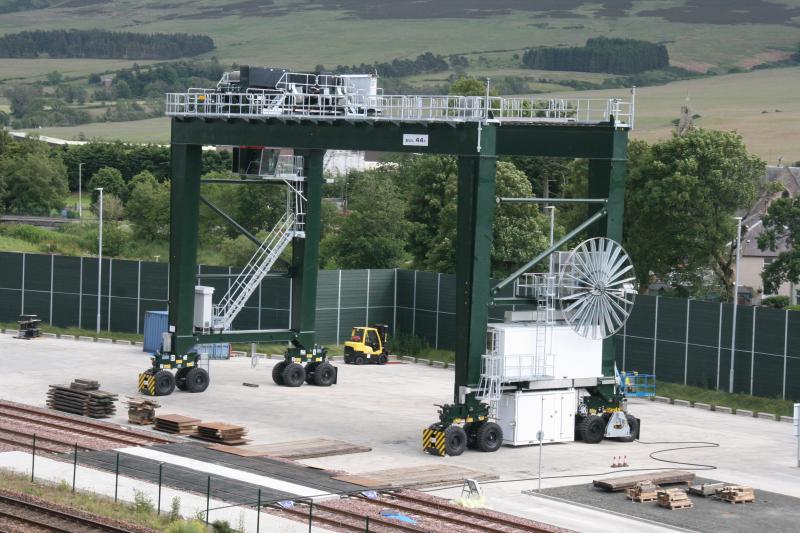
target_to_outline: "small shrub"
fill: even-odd
[[[146,494],[142,491],[134,489],[134,510],[138,513],[150,513],[154,512],[154,507],[152,499]]]
[[[203,521],[193,520],[186,521],[182,520],[171,523],[165,530],[165,533],[205,533],[208,531]]]
[[[762,299],[761,305],[765,307],[780,309],[784,309],[790,304],[790,300],[789,296],[777,295],[768,297]]]
[[[180,509],[181,503],[180,497],[176,496],[172,498],[170,508],[169,515],[169,520],[172,522],[181,519]]]
[[[232,528],[229,522],[225,520],[217,520],[211,523],[214,533],[236,533],[236,530]]]

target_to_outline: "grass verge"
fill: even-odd
[[[0,485],[3,489],[33,496],[58,504],[75,508],[94,514],[151,528],[160,531],[206,531],[205,526],[195,529],[191,529],[196,520],[187,521],[177,517],[174,511],[177,503],[173,502],[172,513],[169,508],[158,517],[151,502],[145,498],[139,497],[135,503],[120,502],[116,503],[111,498],[89,492],[77,491],[73,493],[70,485],[65,482],[54,484],[43,482],[32,483],[28,477],[6,471],[0,469]],[[177,501],[178,509],[181,503]]]
[[[101,330],[99,336],[95,330],[84,329],[75,327],[59,327],[42,324],[40,328],[42,332],[50,333],[54,333],[58,335],[72,335],[76,337],[81,336],[96,338],[104,338],[116,340],[127,340],[132,342],[139,341],[143,341],[143,335],[134,333],[107,331]],[[16,331],[18,327],[17,322],[0,323],[0,328],[4,328],[8,331]]]
[[[705,388],[658,381],[655,394],[673,399],[679,399],[709,404],[715,406],[722,406],[759,412],[771,413],[781,416],[791,416],[793,411],[793,401],[774,398],[766,398],[737,393],[733,394]]]

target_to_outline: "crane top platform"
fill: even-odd
[[[222,92],[212,89],[191,89],[186,92],[166,94],[166,116],[181,118],[231,119],[278,119],[288,121],[327,121],[413,123],[447,123],[455,125],[465,123],[490,124],[560,124],[589,125],[607,123],[619,128],[633,129],[635,114],[635,92],[631,91],[630,99],[505,97],[434,95],[389,95],[341,94],[313,95],[276,90],[260,89],[237,92]]]

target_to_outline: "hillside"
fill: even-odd
[[[666,43],[674,65],[696,71],[742,67],[782,58],[800,42],[800,0],[608,0],[375,0],[367,2],[360,0],[173,0],[167,3],[150,0],[121,0],[113,2],[98,0],[0,0],[0,34],[39,29],[97,28],[126,31],[205,34],[213,38],[218,49],[211,53],[224,62],[234,61],[311,68],[318,64],[335,65],[409,58],[428,50],[441,54],[464,54],[486,63],[517,63],[513,58],[533,46],[581,46],[590,36],[627,37]],[[51,5],[39,10],[25,7]],[[3,14],[15,6],[21,10]]]

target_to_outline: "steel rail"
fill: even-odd
[[[14,520],[26,522],[53,531],[71,533],[78,531],[86,531],[87,526],[95,530],[107,532],[122,533],[133,533],[139,530],[137,529],[111,525],[97,520],[44,505],[24,500],[5,494],[0,493],[0,504],[30,511],[74,524],[77,528],[67,528],[63,526],[55,525],[50,521],[39,520],[35,518],[22,516],[15,514],[9,509],[0,509],[0,515]]]

